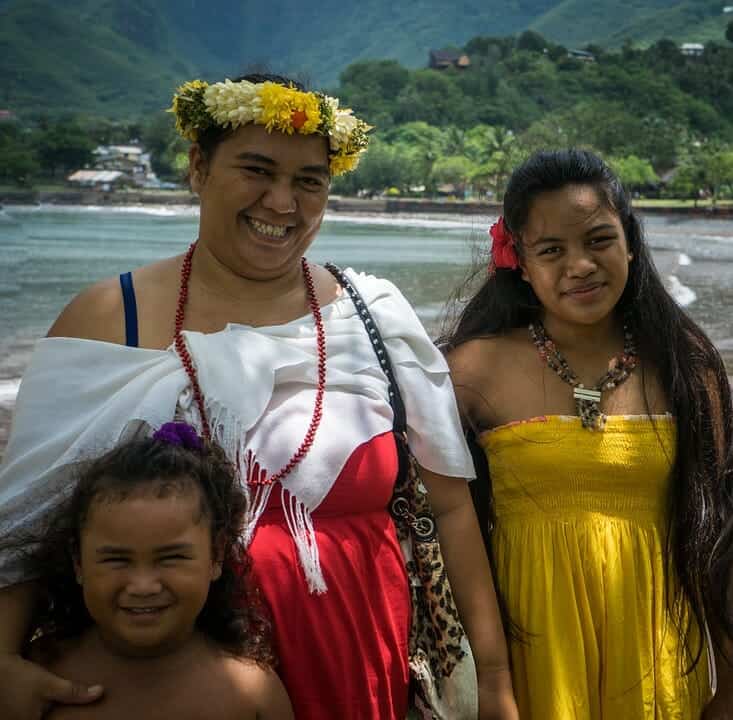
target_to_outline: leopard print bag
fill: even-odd
[[[478,716],[478,697],[476,667],[464,629],[460,621],[445,568],[434,518],[426,489],[420,478],[418,463],[412,454],[407,441],[405,409],[380,332],[359,292],[341,270],[332,264],[326,264],[327,268],[349,294],[363,322],[383,371],[388,378],[390,403],[394,413],[394,429],[399,459],[399,471],[390,506],[404,558],[410,587],[412,610],[408,649],[411,680],[410,720],[475,720]]]

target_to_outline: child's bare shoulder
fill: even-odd
[[[293,720],[294,716],[291,704],[281,680],[272,669],[258,664],[251,660],[229,656],[222,658],[219,664],[221,674],[226,683],[227,692],[232,696],[228,705],[231,709],[230,720],[240,720],[244,717],[250,717],[254,720]]]
[[[78,657],[82,643],[82,639],[78,637],[62,639],[50,636],[42,636],[34,639],[29,645],[26,655],[29,660],[54,672],[58,672],[60,667],[66,667]]]

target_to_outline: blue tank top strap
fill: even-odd
[[[127,272],[120,274],[120,283],[122,292],[125,318],[125,327],[126,345],[132,347],[138,347],[138,328],[137,307],[131,272]]]

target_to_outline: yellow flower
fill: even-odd
[[[267,82],[262,84],[259,93],[261,104],[261,111],[257,121],[266,126],[268,131],[275,129],[288,134],[292,134],[296,130],[302,134],[311,134],[317,131],[321,120],[319,102],[317,96],[313,93],[305,93],[293,88],[288,88],[275,83]]]
[[[320,103],[318,97],[312,93],[301,93],[303,103],[303,107],[297,109],[305,112],[307,119],[299,131],[302,134],[311,134],[317,132],[321,122]]]
[[[169,111],[175,115],[177,131],[185,138],[192,142],[197,142],[199,129],[204,129],[210,122],[203,99],[208,83],[200,80],[193,80],[182,85],[178,88]]]
[[[361,155],[357,154],[336,154],[331,156],[329,165],[331,174],[333,176],[337,176],[353,170],[358,164]]]
[[[291,117],[292,111],[288,102],[288,97],[292,90],[275,83],[267,82],[259,87],[259,95],[261,103],[261,112],[258,121],[266,127],[269,132],[275,129],[292,134]]]
[[[204,90],[208,87],[208,83],[202,80],[194,79],[196,80],[189,81],[180,86],[178,90],[178,94],[196,94],[196,91],[200,90]]]

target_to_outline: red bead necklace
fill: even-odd
[[[255,472],[250,474],[249,482],[258,485],[268,485],[281,480],[290,473],[309,451],[314,441],[316,432],[321,421],[326,373],[326,346],[325,335],[320,308],[316,295],[313,279],[306,259],[302,258],[302,270],[310,309],[314,319],[317,337],[317,389],[313,414],[303,441],[285,466],[268,478],[265,471],[257,467]],[[183,260],[175,320],[174,345],[191,384],[195,401],[201,418],[203,435],[207,440],[211,440],[211,431],[205,409],[204,397],[199,384],[196,369],[182,334],[185,308],[188,297],[188,287],[196,241],[189,248]],[[247,457],[253,457],[249,452]]]

